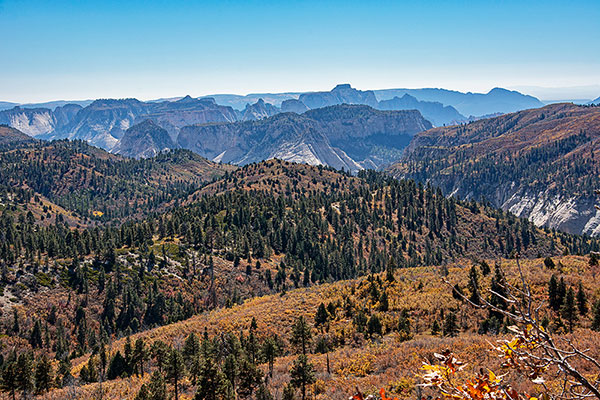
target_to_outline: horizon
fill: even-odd
[[[150,2],[53,2],[0,0],[0,36],[7,38],[0,45],[0,52],[13,62],[0,65],[1,102],[38,103],[66,99],[125,98],[152,99],[178,97],[187,94],[198,97],[214,94],[239,94],[326,91],[341,82],[350,82],[356,89],[395,88],[441,88],[463,92],[486,93],[495,87],[508,88],[546,100],[557,100],[535,94],[549,91],[568,93],[570,99],[587,98],[597,88],[600,97],[600,2],[580,1],[568,4],[558,1],[520,3],[515,1],[490,4],[462,1],[403,4],[385,1],[367,4],[335,1],[315,2],[232,1],[195,3],[154,1]],[[528,92],[517,88],[534,88]]]
[[[504,89],[510,91],[514,91],[534,97],[543,102],[549,102],[583,100],[594,100],[600,96],[600,85],[595,85],[571,87],[530,87],[526,86],[518,87],[504,87],[498,86],[492,87],[487,90],[478,91],[472,90],[461,90],[439,86],[419,87],[398,87],[360,88],[356,87],[350,83],[352,88],[363,91],[399,90],[406,89],[410,90],[423,89],[428,89],[445,90],[463,93],[482,94],[486,94],[495,89]],[[188,93],[170,96],[164,96],[144,98],[132,96],[120,97],[58,98],[51,98],[34,101],[17,102],[10,99],[0,99],[0,103],[12,103],[18,106],[36,105],[40,104],[58,102],[76,102],[91,101],[105,99],[114,99],[118,100],[129,99],[136,99],[142,101],[175,101],[184,97],[189,96],[193,98],[202,98],[214,96],[255,96],[273,94],[297,94],[313,92],[327,92],[333,89],[336,85],[344,83],[338,83],[328,88],[304,91],[297,91],[293,90],[283,91],[268,91],[241,93],[231,93],[221,92],[209,93],[197,95]],[[577,90],[580,94],[575,94]],[[541,97],[538,93],[542,93]]]

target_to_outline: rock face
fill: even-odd
[[[134,125],[149,119],[168,131],[174,142],[182,126],[199,123],[218,122],[235,122],[238,118],[237,113],[230,107],[218,106],[213,99],[195,99],[187,96],[177,101],[167,101],[155,103],[142,102],[136,99],[119,99],[96,100],[88,106],[83,108],[76,105],[66,105],[58,108],[53,112],[46,110],[52,116],[54,123],[53,128],[45,130],[41,138],[48,139],[56,139],[63,138],[84,140],[96,146],[109,150],[113,149],[123,136],[125,131]],[[125,151],[121,145],[120,150]]]
[[[93,145],[106,149],[112,149],[123,135],[126,130],[133,125],[136,118],[140,115],[148,112],[151,106],[136,99],[125,99],[121,100],[107,99],[105,100],[97,100],[88,106],[80,110],[66,125],[59,127],[53,132],[47,135],[43,138],[50,139],[64,138],[85,140]]]
[[[178,138],[178,144],[214,161],[246,164],[272,158],[277,158],[316,165],[322,164],[355,172],[365,167],[377,167],[397,157],[415,133],[430,128],[431,124],[416,111],[379,111],[367,106],[357,105],[339,105],[309,111],[301,115],[293,113],[282,113],[266,119],[228,124],[214,124],[190,126],[182,128]]]
[[[441,187],[444,193],[468,199],[486,199],[496,206],[530,219],[537,224],[563,230],[571,233],[600,235],[600,215],[595,206],[600,204],[600,197],[594,193],[600,186],[600,108],[567,104],[553,104],[542,108],[524,111],[451,127],[434,129],[417,134],[405,152],[401,160],[389,168],[389,172],[397,177],[413,178]]]
[[[148,119],[127,129],[122,137],[113,150],[113,153],[115,153],[134,158],[145,158],[152,157],[165,150],[176,148],[175,144],[172,140],[168,132],[153,121]]]
[[[217,105],[213,98],[207,98],[197,99],[187,96],[177,101],[171,102],[167,101],[153,104],[149,108],[148,112],[136,117],[135,123],[150,119],[168,131],[171,139],[175,142],[179,133],[180,128],[187,125],[216,122],[233,122],[237,121],[238,117],[235,111],[230,107]]]
[[[333,105],[342,104],[362,104],[377,108],[378,102],[373,91],[362,91],[354,89],[348,84],[340,84],[329,92],[321,92],[303,93],[298,99],[310,109],[320,108]]]
[[[43,108],[22,108],[18,106],[8,110],[0,111],[0,124],[5,124],[33,137],[40,136],[52,132],[56,128],[57,124],[56,118],[51,110]]]
[[[275,115],[281,112],[278,108],[269,103],[265,103],[261,97],[256,103],[252,104],[247,104],[245,108],[242,112],[241,120],[244,121],[257,120],[267,118]]]

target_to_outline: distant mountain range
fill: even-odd
[[[595,193],[600,187],[600,107],[581,106],[563,103],[550,105],[537,109],[523,111],[461,125],[434,129],[417,134],[405,152],[401,160],[388,169],[392,175],[399,178],[411,178],[440,187],[445,194],[458,196],[464,199],[485,199],[494,205],[531,220],[537,224],[580,234],[600,235],[600,212],[595,206],[600,204],[600,197]]]
[[[266,119],[230,124],[208,124],[183,127],[178,138],[178,145],[213,160],[237,164],[246,164],[272,158],[276,158],[315,165],[323,164],[355,172],[365,167],[376,168],[397,158],[415,133],[431,128],[431,124],[416,111],[380,111],[364,105],[350,105],[344,104],[312,110],[300,115],[293,113],[281,113]]]
[[[214,160],[242,164],[275,157],[314,164],[324,164],[354,172],[363,168],[378,168],[397,159],[414,134],[435,126],[451,125],[476,120],[482,115],[486,116],[542,105],[537,99],[504,89],[495,89],[486,94],[461,93],[438,89],[395,89],[372,91],[357,90],[348,84],[339,84],[329,92],[289,93],[239,96],[229,95],[218,95],[213,98],[193,98],[189,96],[176,99],[143,102],[136,99],[102,99],[69,104],[60,101],[47,103],[47,107],[16,106],[0,112],[0,124],[5,124],[38,139],[80,139],[109,151],[136,158],[153,156],[165,149],[183,147]],[[247,103],[241,108],[242,101],[255,100]]]

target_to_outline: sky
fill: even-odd
[[[486,92],[495,87],[520,88],[542,92],[548,88],[565,88],[572,98],[600,96],[600,0],[491,1],[355,1],[351,0],[283,1],[177,1],[60,1],[0,0],[0,101],[37,102],[61,99],[119,98],[130,97],[149,99],[224,93],[238,94],[295,91],[329,90],[338,83],[350,83],[358,89],[437,87],[465,91]]]

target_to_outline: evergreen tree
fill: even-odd
[[[479,275],[475,266],[473,265],[470,270],[469,275],[469,281],[468,286],[470,290],[471,294],[469,300],[478,306],[481,302],[479,290]]]
[[[290,339],[290,343],[301,350],[302,354],[306,355],[308,349],[312,338],[312,333],[310,327],[303,316],[300,316],[295,323],[292,328],[292,335]]]
[[[149,382],[145,384],[143,384],[138,393],[135,400],[166,400],[169,398],[167,393],[165,381],[162,375],[159,371],[155,371],[152,375]]]
[[[295,387],[300,389],[302,396],[302,400],[306,400],[306,386],[311,384],[315,382],[314,367],[308,360],[305,354],[301,354],[295,361],[290,371],[291,380],[290,383]]]
[[[227,378],[218,368],[216,363],[211,359],[200,357],[199,359],[200,365],[198,369],[198,374],[195,378],[197,385],[196,393],[194,399],[197,400],[210,400],[227,399],[233,390],[231,382],[228,382]]]
[[[550,306],[554,311],[558,311],[560,309],[561,301],[559,300],[558,287],[558,281],[555,274],[553,274],[550,279],[548,287],[548,297]]]
[[[171,349],[167,360],[166,369],[166,376],[169,381],[173,384],[174,388],[175,400],[178,400],[179,392],[179,384],[182,379],[185,375],[185,365],[181,353],[176,349]]]
[[[435,319],[432,325],[431,332],[432,335],[435,336],[439,335],[441,331],[441,329],[437,319]]]
[[[598,300],[595,304],[593,308],[594,315],[593,316],[592,322],[591,329],[596,331],[600,331],[600,300]]]
[[[577,296],[577,305],[579,312],[582,316],[586,315],[588,311],[588,304],[586,295],[583,286],[581,282],[579,282]]]
[[[569,327],[569,331],[573,332],[574,323],[578,320],[577,312],[578,313],[574,292],[572,288],[569,288],[565,297],[565,300],[561,308],[561,315],[564,319],[568,321]]]
[[[280,353],[278,346],[274,338],[269,337],[264,340],[262,345],[261,352],[263,359],[268,363],[269,371],[269,376],[272,377],[273,373],[273,368],[275,359]]]
[[[454,312],[448,312],[445,319],[443,327],[443,335],[446,336],[455,336],[459,333],[459,329],[456,316]]]
[[[33,361],[33,357],[31,353],[23,353],[18,356],[17,361],[17,388],[23,393],[24,399],[33,390],[34,386]]]
[[[262,373],[258,367],[246,357],[242,357],[242,358],[239,362],[239,376],[238,393],[241,397],[246,398],[251,396],[262,380],[263,376]]]
[[[4,361],[2,365],[1,374],[0,387],[2,391],[9,392],[12,398],[12,400],[16,400],[16,391],[18,383],[18,378],[17,357],[16,352],[13,350]]]
[[[376,314],[373,314],[369,319],[367,325],[367,332],[370,337],[374,335],[382,335],[382,325],[379,318]]]
[[[53,370],[52,365],[46,354],[43,354],[36,365],[35,374],[35,384],[36,390],[38,394],[42,394],[46,392],[51,389],[54,378],[53,377]]]
[[[320,303],[315,316],[315,327],[319,327],[320,326],[322,327],[327,323],[329,316],[325,306],[323,303]]]

